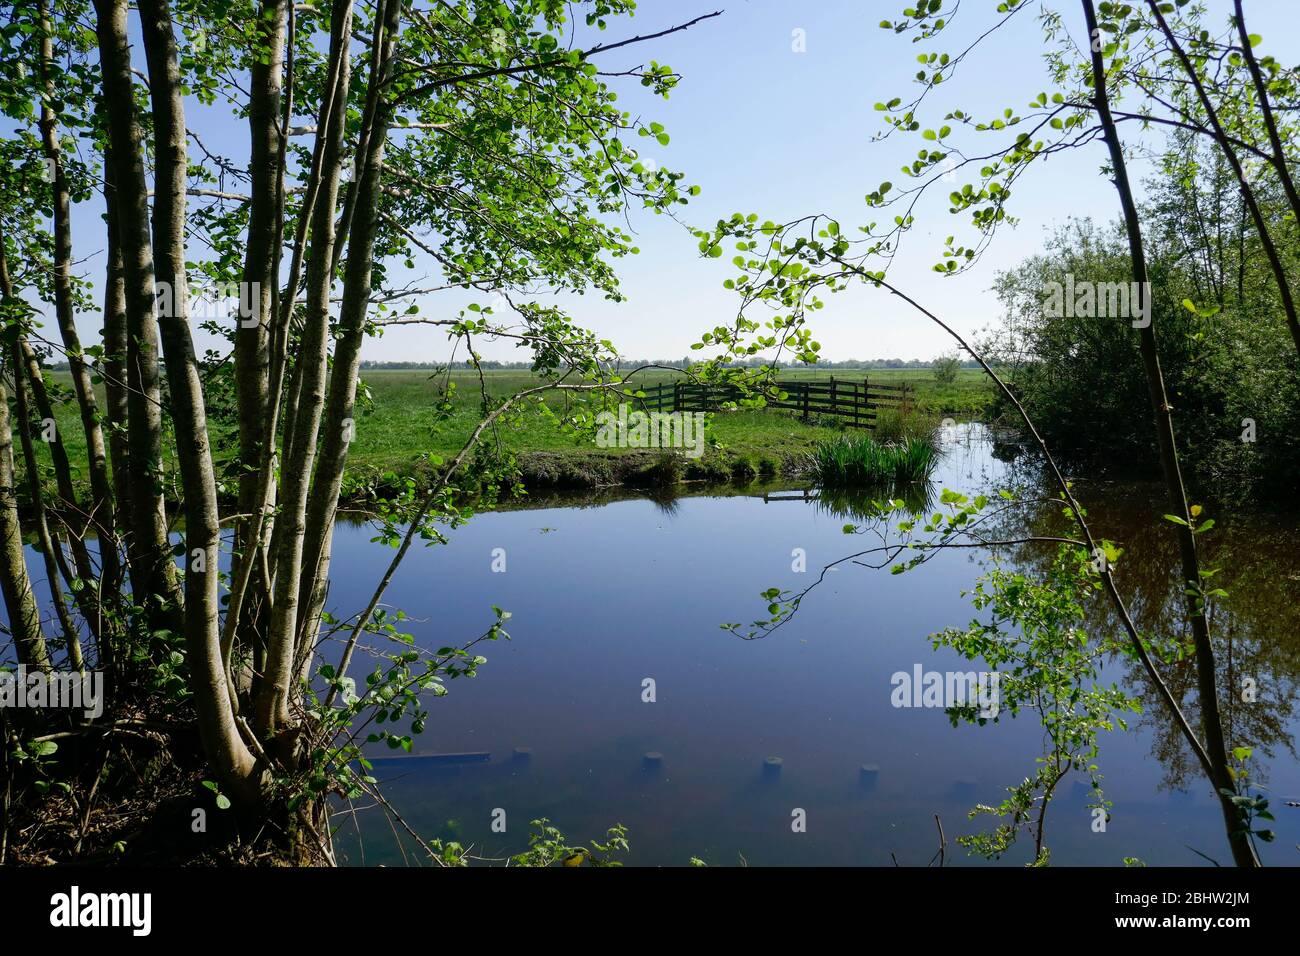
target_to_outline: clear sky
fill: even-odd
[[[917,133],[873,143],[883,126],[875,102],[914,95],[917,53],[924,48],[955,52],[994,22],[993,0],[968,0],[941,45],[919,44],[877,26],[907,4],[899,0],[642,0],[636,18],[612,22],[602,40],[649,33],[720,8],[724,14],[676,35],[617,51],[600,61],[603,69],[628,68],[653,59],[670,65],[684,77],[668,102],[651,96],[634,81],[615,80],[623,108],[666,125],[671,144],[647,149],[650,139],[635,140],[643,155],[681,172],[703,191],[679,212],[686,223],[706,226],[737,211],[779,221],[822,211],[837,218],[848,233],[874,218],[862,198],[885,180],[902,183],[899,167],[922,147]],[[963,332],[975,331],[997,321],[1000,307],[990,290],[995,274],[1038,250],[1045,230],[1074,214],[1113,219],[1118,205],[1112,184],[1098,174],[1105,147],[1099,143],[1043,161],[1019,182],[1011,204],[1020,224],[1001,232],[977,268],[959,277],[941,277],[931,271],[945,236],[966,230],[968,218],[949,215],[944,192],[919,210],[918,220],[891,272],[891,279]],[[641,254],[618,263],[628,301],[617,305],[589,295],[563,300],[577,322],[612,340],[625,357],[645,358],[683,357],[699,333],[734,316],[737,300],[721,283],[732,273],[730,248],[722,259],[702,259],[687,229],[667,217],[639,213],[632,218]],[[927,103],[922,119],[936,127],[947,110],[960,105],[984,115],[1008,106],[1022,110],[1038,92],[1053,90],[1046,73],[1038,3],[1033,3],[964,62],[956,81]],[[942,333],[887,294],[865,290],[830,298],[812,325],[828,359],[931,358],[952,346]],[[449,355],[443,332],[428,327],[396,328],[365,345],[366,359],[440,361]],[[1263,49],[1293,63],[1298,44],[1291,29],[1296,0],[1247,0],[1251,30],[1266,37]],[[87,278],[98,284],[102,275],[102,225],[97,204],[87,203],[74,214],[78,255]],[[246,163],[246,131],[210,111],[194,110],[190,122],[197,132],[220,143],[222,153]],[[449,317],[473,297],[443,292],[420,303],[431,317]],[[511,343],[481,344],[486,358],[526,359]],[[1078,35],[1082,15],[1076,2],[1054,2]],[[1216,0],[1208,4],[1213,24],[1225,22],[1230,3]],[[83,318],[88,335],[98,327],[98,315]],[[216,345],[196,332],[200,348]],[[979,148],[978,135],[964,145]]]
[[[819,211],[834,215],[848,231],[881,216],[868,212],[862,198],[885,180],[901,182],[900,168],[923,145],[918,133],[872,143],[883,127],[874,103],[915,93],[916,53],[931,48],[955,52],[994,22],[993,0],[968,0],[940,47],[914,43],[878,26],[907,5],[897,0],[643,0],[634,19],[607,30],[609,37],[648,33],[720,8],[724,15],[669,37],[620,51],[602,62],[626,68],[653,59],[670,65],[684,77],[668,102],[648,95],[634,82],[618,88],[623,107],[665,124],[672,142],[641,154],[686,174],[703,192],[681,211],[683,222],[706,226],[738,210],[778,222]],[[946,199],[926,205],[891,272],[892,279],[963,332],[986,327],[1000,315],[991,287],[995,273],[1038,251],[1044,230],[1074,214],[1113,219],[1119,210],[1114,186],[1099,174],[1105,147],[1099,143],[1046,160],[1021,181],[1011,204],[1020,224],[1002,232],[976,269],[957,277],[940,277],[931,270],[945,239],[969,221],[949,214]],[[635,358],[683,356],[698,334],[735,314],[736,296],[722,287],[733,251],[716,260],[700,258],[695,240],[669,218],[643,214],[633,218],[641,254],[619,261],[627,302],[616,304],[590,297],[565,300],[577,321],[612,340],[624,355]],[[985,113],[1011,105],[1022,111],[1037,92],[1053,90],[1046,72],[1038,3],[1033,3],[966,60],[954,85],[928,103],[926,114],[936,126],[948,110],[961,105]],[[944,333],[885,293],[866,290],[831,298],[812,323],[827,358],[930,358],[952,347]],[[1264,49],[1284,59],[1296,49],[1288,28],[1297,0],[1247,0],[1250,29],[1265,36]],[[430,332],[399,330],[367,345],[366,358],[398,361],[430,345]],[[1052,5],[1081,36],[1082,11],[1076,2],[1062,0]],[[484,347],[489,358],[522,358],[512,346]],[[1211,2],[1211,22],[1225,23],[1230,3]],[[795,52],[795,30],[803,30],[805,52]]]

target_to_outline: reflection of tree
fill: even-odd
[[[1300,613],[1289,592],[1295,587],[1287,571],[1296,565],[1296,527],[1261,514],[1223,517],[1201,540],[1207,568],[1219,568],[1211,583],[1229,594],[1210,603],[1210,619],[1219,667],[1220,704],[1228,748],[1252,746],[1257,756],[1272,758],[1277,752],[1297,753],[1288,727],[1296,716],[1296,697],[1300,679]],[[1177,543],[1172,529],[1158,519],[1165,509],[1158,489],[1148,485],[1108,482],[1078,486],[1077,494],[1099,536],[1115,542],[1125,550],[1116,565],[1116,577],[1139,629],[1162,658],[1164,680],[1190,719],[1199,724],[1196,681],[1178,576]],[[1184,788],[1200,776],[1196,760],[1163,708],[1149,707],[1135,723],[1151,731],[1154,753],[1165,769],[1163,786]],[[1070,526],[1058,507],[1027,495],[1025,510],[1003,516],[1006,537],[1057,534]],[[1013,550],[1012,561],[1041,576],[1055,555],[1053,547],[1032,541]],[[1123,628],[1112,603],[1099,597],[1088,605],[1088,627],[1098,633],[1110,633]],[[1155,700],[1155,692],[1138,662],[1124,660],[1126,682],[1145,700]],[[1033,483],[1032,471],[1020,472],[1019,481]],[[1253,681],[1254,701],[1250,697],[1247,678]],[[1257,769],[1253,776],[1262,782],[1263,774]]]
[[[1072,488],[1096,542],[1108,554],[1119,599],[1106,599],[1100,591],[1086,604],[1086,629],[1099,639],[1122,632],[1138,634],[1158,678],[1150,675],[1132,645],[1109,658],[1137,699],[1150,703],[1135,723],[1151,732],[1153,753],[1164,767],[1163,787],[1185,788],[1201,777],[1202,765],[1186,740],[1200,721],[1196,665],[1180,582],[1177,540],[1161,517],[1167,507],[1157,485],[1128,482],[1082,482]],[[848,564],[902,571],[948,548],[988,548],[1032,579],[1042,580],[1061,543],[1086,546],[1070,535],[1077,526],[1063,497],[1050,495],[1057,482],[1034,459],[1015,455],[1013,446],[982,429],[945,442],[945,483],[975,496],[977,518],[951,526],[925,518],[931,541],[896,534],[890,515],[905,511],[914,516],[932,507],[933,489],[925,489],[924,498],[878,506],[889,494],[862,492],[836,495],[823,490],[817,507],[859,523],[855,529],[872,543],[833,562],[808,586],[795,592],[771,588],[761,593],[771,619],[722,626],[748,641],[765,637],[788,621],[832,568]],[[1296,715],[1295,699],[1300,681],[1300,615],[1287,594],[1290,578],[1278,569],[1295,568],[1296,523],[1250,514],[1215,516],[1218,523],[1197,537],[1204,568],[1212,575],[1206,587],[1228,592],[1206,602],[1217,667],[1216,679],[1226,748],[1250,747],[1257,761],[1249,773],[1257,783],[1265,779],[1259,759],[1297,753],[1289,728]],[[945,492],[942,502],[956,510],[970,498]],[[1173,700],[1168,708],[1155,705],[1166,692]],[[1012,500],[1000,500],[998,490],[1008,490]],[[1180,726],[1171,707],[1191,726]],[[1131,633],[1122,613],[1132,615]],[[995,506],[980,506],[981,497]]]
[[[1246,746],[1271,759],[1280,749],[1294,757],[1297,752],[1288,728],[1296,716],[1297,685],[1300,680],[1300,613],[1289,594],[1291,583],[1285,570],[1295,565],[1295,533],[1255,516],[1221,524],[1207,541],[1209,566],[1223,569],[1213,580],[1229,594],[1214,610],[1211,618],[1220,662],[1219,696],[1228,748]],[[1158,745],[1170,756],[1166,782],[1181,787],[1195,768],[1179,741],[1161,739],[1171,736],[1171,730],[1149,718]],[[1185,661],[1179,678],[1194,700],[1194,677]],[[1182,598],[1172,585],[1167,585],[1166,609]],[[1160,567],[1171,568],[1175,559],[1170,542]],[[1254,775],[1261,783],[1265,776],[1257,770]]]
[[[765,483],[754,482],[699,485],[670,485],[635,487],[617,486],[596,489],[556,490],[530,493],[527,497],[496,506],[496,510],[529,510],[547,508],[589,509],[602,507],[621,501],[651,501],[666,514],[676,513],[683,499],[698,497],[761,497],[772,496],[772,500],[811,501],[817,509],[835,517],[864,521],[878,518],[881,510],[879,504],[901,499],[907,512],[915,515],[932,507],[936,490],[933,483],[888,484],[868,489],[852,488],[818,489],[780,481]]]

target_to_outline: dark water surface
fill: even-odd
[[[764,616],[763,588],[804,588],[822,567],[870,543],[844,534],[844,506],[816,500],[780,500],[732,489],[723,494],[567,504],[481,514],[450,534],[446,546],[413,549],[385,599],[414,617],[409,629],[424,649],[465,642],[491,625],[493,603],[512,612],[511,640],[477,647],[489,659],[474,679],[449,682],[449,696],[430,700],[430,719],[415,754],[488,752],[487,761],[449,765],[403,757],[375,765],[386,796],[418,833],[472,843],[476,853],[498,857],[525,849],[530,819],[546,816],[574,842],[586,843],[617,822],[629,827],[630,864],[681,865],[696,856],[714,865],[927,864],[937,849],[936,813],[950,839],[991,822],[966,819],[975,803],[995,803],[1033,771],[1045,739],[1034,714],[955,729],[942,709],[893,707],[891,677],[896,671],[981,669],[929,643],[932,631],[969,622],[975,613],[960,592],[972,586],[988,556],[975,550],[946,552],[902,576],[845,563],[829,573],[788,624],[762,640],[745,641],[718,626]],[[1300,862],[1300,810],[1284,805],[1300,798],[1300,767],[1293,752],[1300,639],[1294,599],[1300,574],[1295,520],[1254,515],[1224,519],[1205,543],[1232,598],[1214,613],[1226,693],[1250,676],[1258,686],[1256,702],[1228,701],[1231,744],[1255,746],[1276,817],[1277,842],[1260,846],[1266,863]],[[1056,864],[1118,865],[1129,855],[1153,864],[1204,864],[1191,848],[1227,862],[1218,806],[1132,665],[1120,660],[1108,673],[1150,703],[1128,730],[1103,734],[1100,765],[1113,815],[1104,833],[1095,832],[1082,777],[1066,778],[1048,815],[1047,841]],[[1127,548],[1119,579],[1143,628],[1164,633],[1176,626],[1173,537],[1157,518],[1168,509],[1148,485],[1079,485],[1099,532]],[[1013,449],[999,448],[981,429],[963,430],[949,441],[933,486],[971,494],[1010,484],[1026,499],[1049,495],[1031,469],[1006,463]],[[330,605],[344,617],[363,606],[393,552],[369,541],[373,530],[362,524],[338,527]],[[340,821],[339,855],[350,863],[396,863],[402,859],[388,823],[374,809]],[[1028,503],[1005,519],[1008,535],[1064,529],[1047,505]],[[1194,676],[1187,665],[1170,668],[1168,679],[1195,714]],[[1009,560],[1032,571],[1049,553],[1023,549]],[[1114,628],[1108,607],[1097,605],[1091,626]],[[983,864],[950,845],[948,865]],[[807,552],[807,573],[791,571],[796,547]],[[1023,864],[1030,856],[1028,839],[1004,861]],[[763,774],[769,756],[783,759],[780,775]],[[373,663],[359,655],[352,675],[360,680]],[[505,550],[506,572],[491,570],[497,548]],[[491,829],[496,810],[505,810],[506,833]],[[642,701],[646,678],[655,681],[656,701]],[[807,832],[792,832],[792,819],[802,810]],[[644,754],[663,754],[659,768],[646,768]],[[874,780],[863,779],[863,764],[878,766]],[[531,760],[513,758],[515,748],[530,748]]]

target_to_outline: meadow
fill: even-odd
[[[473,370],[364,369],[362,375],[349,468],[349,485],[360,485],[384,475],[424,477],[430,472],[429,456],[448,459],[459,452],[482,417],[482,390],[495,401],[541,383],[537,375],[525,370],[486,370],[482,378]],[[793,412],[764,409],[719,412],[712,416],[709,433],[708,476],[719,477],[737,469],[788,473],[824,443],[845,434],[838,419],[803,421]],[[780,380],[848,381],[911,385],[913,412],[906,421],[882,411],[879,436],[887,440],[929,428],[946,415],[977,418],[988,410],[994,392],[979,370],[962,369],[953,382],[939,383],[929,369],[882,370],[796,369],[782,371]],[[526,467],[533,458],[572,461],[627,454],[623,449],[597,449],[589,435],[578,435],[539,409],[523,407],[522,414],[505,419],[483,437],[494,447],[519,456]],[[66,372],[48,372],[54,390],[67,398],[55,409],[59,432],[73,461],[84,460],[84,440]],[[232,491],[230,464],[237,444],[233,416],[225,416],[209,388],[214,459],[226,494]],[[618,403],[615,395],[583,398],[570,393],[552,392],[545,395],[545,407],[558,413],[586,400],[592,410]],[[632,379],[640,387],[674,380],[676,373],[648,369]],[[577,483],[605,483],[598,477]],[[697,467],[691,477],[703,477]]]
[[[417,370],[365,370],[362,376],[373,400],[358,420],[354,462],[361,467],[396,468],[425,451],[445,456],[459,449],[480,419],[478,374],[461,369],[450,373],[457,394],[450,417],[435,424],[435,410],[446,373],[436,383],[430,372]],[[711,437],[733,455],[778,457],[810,451],[823,441],[842,432],[834,421],[804,423],[793,413],[772,410],[719,412],[713,416]],[[833,375],[840,381],[860,381],[865,377],[878,384],[910,384],[913,388],[915,410],[923,417],[936,420],[947,414],[979,417],[989,406],[993,392],[979,370],[961,370],[953,383],[940,385],[929,370],[856,371],[811,369],[782,371],[781,379],[827,381]],[[574,450],[575,437],[541,415],[529,414],[521,422],[498,430],[496,437],[504,448],[517,452]],[[538,384],[538,377],[527,371],[502,370],[485,372],[484,384],[489,395],[499,398]],[[651,371],[639,373],[633,380],[643,386],[674,380],[671,372]],[[546,399],[549,406],[558,410],[575,399],[556,393]],[[583,441],[583,450],[592,450],[588,439]]]

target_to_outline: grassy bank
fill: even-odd
[[[615,484],[651,484],[683,480],[717,480],[735,476],[791,476],[805,469],[809,455],[822,443],[846,434],[836,419],[804,422],[791,412],[764,409],[716,413],[711,420],[708,451],[701,458],[666,464],[660,452],[597,448],[591,438],[567,432],[554,420],[535,410],[497,428],[486,438],[519,459],[526,487],[597,487]],[[457,370],[450,375],[454,386],[448,415],[438,414],[446,379],[421,370],[368,370],[363,373],[364,392],[359,403],[349,465],[349,484],[353,489],[377,482],[383,485],[385,474],[427,480],[432,469],[427,460],[430,455],[447,459],[459,451],[481,419],[479,378],[473,371]],[[874,384],[910,384],[913,388],[914,420],[905,427],[890,414],[881,413],[882,438],[949,415],[979,416],[988,406],[993,393],[978,371],[962,370],[954,382],[940,385],[929,370],[834,371],[837,381],[859,381],[867,376]],[[224,492],[233,492],[233,476],[221,466],[231,464],[237,441],[234,422],[218,418],[213,423],[213,450],[219,474],[226,473]],[[486,371],[483,381],[490,396],[502,398],[538,384],[537,376],[523,370]],[[60,404],[56,415],[60,433],[74,461],[84,460],[84,440],[74,403]],[[782,379],[828,381],[830,370],[783,371]],[[672,380],[672,373],[654,371],[637,375],[637,384],[650,385]],[[546,400],[548,407],[560,413],[573,398],[554,392]],[[67,373],[51,372],[51,379],[66,386]]]
[[[445,457],[459,449],[479,420],[477,376],[465,371],[452,374],[458,394],[451,417],[435,425],[433,408],[438,393],[427,372],[383,370],[363,374],[374,400],[358,421],[352,461],[358,468],[401,471],[424,451]],[[781,460],[801,457],[843,431],[834,420],[804,422],[789,412],[764,410],[717,413],[713,416],[710,437],[727,457]],[[940,386],[928,370],[870,371],[873,384],[912,384],[917,414],[936,419],[948,414],[978,416],[988,407],[993,392],[977,370],[962,370],[954,383]],[[518,453],[627,454],[619,451],[601,452],[588,441],[580,442],[541,415],[531,415],[520,425],[499,429],[495,437],[504,449]],[[529,372],[495,371],[485,375],[488,393],[499,398],[538,383]],[[832,373],[822,370],[783,371],[782,379],[826,381]],[[638,384],[651,385],[673,379],[669,373],[651,372],[637,375]],[[858,380],[869,373],[834,372],[840,381]],[[553,409],[563,407],[565,397],[557,395],[547,400]]]

